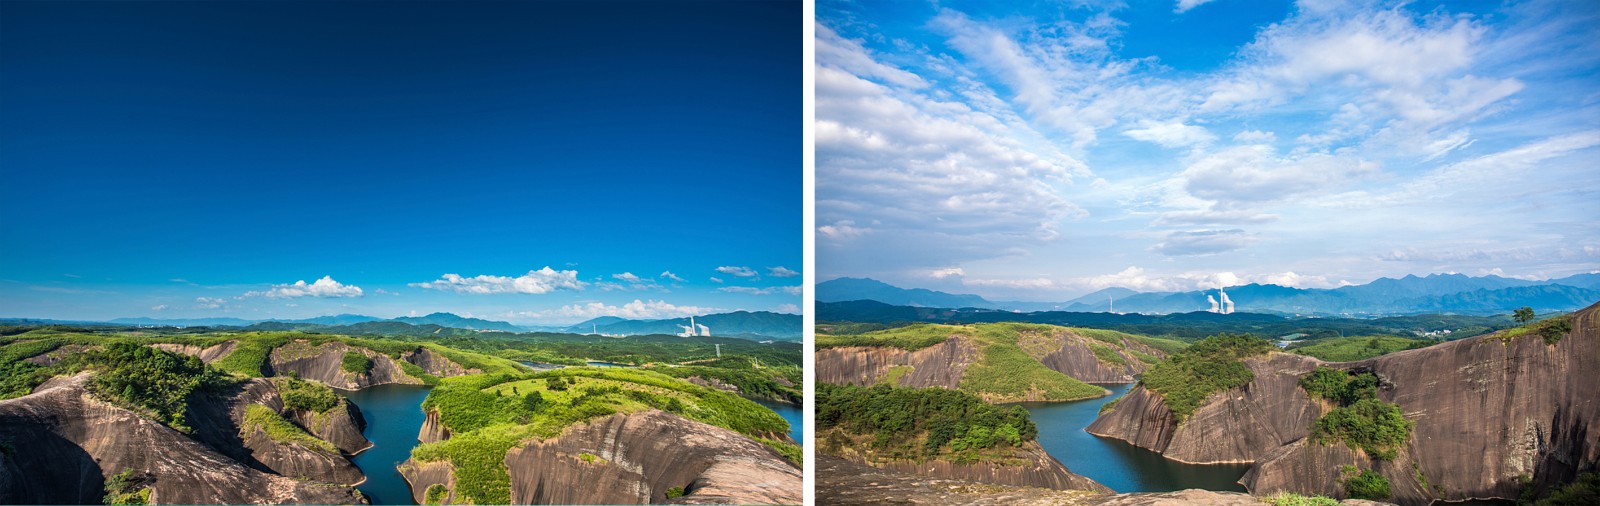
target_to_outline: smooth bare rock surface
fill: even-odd
[[[74,344],[65,344],[49,352],[24,359],[25,362],[43,366],[51,366],[56,364],[68,356],[93,349],[99,349],[99,346],[90,346]]]
[[[1253,462],[1269,451],[1289,442],[1305,437],[1321,412],[1298,385],[1299,378],[1323,362],[1314,358],[1275,352],[1244,360],[1256,378],[1243,387],[1214,394],[1183,423],[1179,424],[1159,396],[1140,386],[1133,389],[1111,410],[1101,415],[1086,430],[1092,434],[1120,439],[1161,453],[1168,458],[1184,462],[1197,463]]]
[[[248,406],[261,405],[295,423],[313,435],[328,441],[345,453],[353,453],[372,445],[360,433],[362,425],[359,412],[344,399],[327,413],[299,413],[284,406],[275,383],[271,380],[258,378],[243,381],[231,395],[206,397],[192,402],[188,415],[196,427],[194,438],[215,450],[254,468],[285,476],[334,483],[355,484],[365,478],[359,469],[338,451],[330,452],[297,444],[281,444],[266,437],[257,430],[248,431],[242,430]]]
[[[1058,328],[1047,334],[1034,331],[1023,331],[1019,343],[1025,351],[1051,369],[1083,382],[1094,383],[1127,383],[1135,381],[1136,377],[1150,367],[1129,350],[1136,350],[1158,358],[1166,357],[1166,353],[1131,340],[1121,339],[1121,347],[1079,335],[1066,328]],[[1120,364],[1104,361],[1095,355],[1091,347],[1097,345],[1112,349],[1126,363]]]
[[[425,411],[425,420],[419,432],[418,439],[421,444],[430,443],[449,439],[450,435],[450,430],[441,423],[439,412],[435,410],[430,409]]]
[[[1257,497],[1242,493],[1209,491],[1196,489],[1189,489],[1175,492],[1117,494],[1101,498],[1091,503],[1097,506],[1261,506],[1265,504]],[[1339,501],[1340,506],[1381,506],[1389,503],[1364,500],[1347,500]]]
[[[230,340],[204,349],[193,345],[169,343],[159,343],[151,344],[152,347],[170,352],[195,356],[208,364],[221,359],[232,353],[238,343]]]
[[[468,369],[452,361],[435,351],[426,347],[419,347],[418,349],[401,354],[401,359],[416,365],[428,373],[442,378],[467,374],[474,374],[482,372],[477,369]]]
[[[447,493],[441,504],[455,504],[456,500],[454,491],[455,485],[454,470],[449,462],[418,462],[408,459],[397,468],[411,487],[413,494],[413,501],[417,504],[425,504],[425,493],[430,486],[439,485],[446,487]]]
[[[619,504],[666,503],[668,489],[681,486],[687,494],[669,502],[684,504],[797,504],[803,502],[803,482],[800,469],[769,447],[742,434],[654,409],[641,412],[609,416],[571,427],[562,436],[541,441],[527,441],[507,452],[504,460],[511,477],[511,502],[517,504]],[[428,485],[449,481],[440,464],[409,461],[402,467],[419,502]]]
[[[265,465],[276,474],[300,480],[314,480],[322,482],[355,485],[365,480],[364,474],[336,450],[330,451],[308,447],[295,441],[287,443],[274,440],[261,427],[247,432],[243,444],[251,450],[252,457]]]
[[[354,454],[373,446],[371,442],[362,433],[366,425],[364,418],[357,406],[342,397],[335,406],[325,413],[305,412],[293,410],[283,414],[314,435],[331,443],[346,454]]]
[[[1600,471],[1600,317],[1595,305],[1576,313],[1572,332],[1552,346],[1534,332],[1504,341],[1487,335],[1335,366],[1346,369],[1370,370],[1394,386],[1379,391],[1379,398],[1400,405],[1407,418],[1416,422],[1412,438],[1393,462],[1378,462],[1343,445],[1325,446],[1304,442],[1279,449],[1260,461],[1240,482],[1259,493],[1291,488],[1338,493],[1338,467],[1347,464],[1376,470],[1390,481],[1396,503],[1421,505],[1433,500],[1462,500],[1470,498],[1517,498],[1522,490],[1521,477],[1528,477],[1532,486],[1541,491],[1572,481],[1579,473]]]
[[[101,502],[105,478],[128,469],[151,475],[152,503],[191,504],[365,503],[351,487],[308,481],[300,481],[256,470],[170,428],[117,407],[91,398],[84,386],[89,376],[85,374],[67,378],[57,378],[39,387],[33,394],[0,402],[0,439],[15,450],[5,457],[0,472],[0,502],[17,504],[49,503],[94,504]]]
[[[896,366],[910,366],[911,370],[899,379],[898,386],[958,388],[964,369],[978,359],[978,350],[967,338],[953,335],[940,344],[912,352],[893,347],[847,347],[820,349],[816,351],[816,376],[818,381],[835,384],[869,386],[884,380],[890,369]]]
[[[889,471],[934,478],[956,480],[995,485],[1019,486],[1063,490],[1083,490],[1109,494],[1110,489],[1086,477],[1073,473],[1044,451],[1036,441],[1029,441],[1011,455],[1012,459],[1026,463],[1017,465],[1007,465],[989,462],[962,464],[944,460],[932,460],[920,463],[908,460],[877,461],[869,462],[857,455],[843,455],[838,457]]]
[[[273,349],[270,356],[270,365],[275,376],[283,376],[292,371],[302,379],[315,380],[336,388],[347,390],[357,390],[379,384],[422,384],[421,380],[405,374],[399,365],[388,356],[363,348],[349,346],[341,342],[329,342],[316,347],[301,339]],[[342,369],[343,356],[348,351],[354,351],[365,355],[372,360],[371,370],[360,374],[347,372]]]

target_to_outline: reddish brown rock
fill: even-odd
[[[441,378],[469,374],[475,374],[483,371],[466,368],[450,360],[439,353],[427,347],[420,347],[415,350],[401,354],[401,359],[416,365],[428,373]]]
[[[166,351],[194,356],[208,364],[226,357],[237,347],[237,341],[230,340],[203,349],[193,345],[169,343],[157,343],[150,346]]]
[[[1044,451],[1037,442],[1030,441],[1012,453],[1007,460],[1019,462],[1015,464],[984,462],[964,464],[943,460],[932,460],[920,463],[908,460],[869,461],[854,453],[847,450],[845,455],[835,456],[888,471],[941,479],[948,479],[995,485],[1030,487],[1060,490],[1082,490],[1108,494],[1111,490],[1088,478],[1073,473]]]
[[[816,377],[818,381],[828,383],[867,386],[884,380],[890,369],[896,366],[911,366],[910,370],[899,379],[898,385],[910,387],[940,387],[954,389],[958,387],[961,376],[967,366],[978,360],[978,350],[968,339],[960,336],[952,336],[940,344],[912,352],[898,348],[884,347],[849,347],[820,349],[816,351]]]
[[[282,376],[292,372],[302,379],[315,380],[336,388],[347,390],[357,390],[379,384],[422,384],[421,380],[404,373],[400,366],[390,357],[365,348],[353,347],[337,341],[325,343],[319,346],[312,346],[306,340],[292,342],[274,349],[270,356],[270,366],[274,376]],[[370,371],[363,373],[351,373],[342,369],[343,357],[348,350],[366,355],[373,362]]]

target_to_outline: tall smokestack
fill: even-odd
[[[1232,300],[1227,295],[1223,289],[1219,287],[1219,292],[1222,306],[1221,311],[1222,314],[1230,314],[1233,312],[1234,304]]]

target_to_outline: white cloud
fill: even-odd
[[[1352,155],[1311,154],[1291,157],[1278,157],[1270,146],[1250,145],[1233,147],[1204,157],[1189,165],[1179,176],[1186,182],[1185,189],[1194,196],[1217,201],[1238,202],[1283,200],[1293,196],[1314,191],[1323,192],[1378,173],[1377,164]]]
[[[968,278],[962,280],[963,285],[974,286],[997,287],[1016,289],[1038,290],[1043,289],[1052,289],[1058,286],[1054,280],[1042,277],[1037,278],[1017,279],[978,279]]]
[[[346,285],[336,281],[329,276],[325,276],[310,284],[300,280],[292,284],[277,284],[265,291],[253,291],[245,293],[242,297],[249,297],[264,296],[270,298],[289,298],[308,297],[335,298],[360,297],[364,295],[362,288],[352,285]]]
[[[950,277],[964,277],[965,273],[963,269],[959,267],[946,268],[936,269],[930,272],[929,276],[935,279],[944,279]]]
[[[554,270],[547,266],[538,270],[531,270],[526,274],[515,277],[484,275],[472,277],[463,277],[457,274],[446,274],[438,280],[428,282],[410,283],[408,286],[460,293],[483,294],[510,293],[543,294],[558,290],[582,290],[586,284],[577,278],[577,270]]]
[[[717,283],[724,283],[724,280],[718,277],[709,277],[710,281]]]
[[[788,303],[780,305],[776,308],[776,312],[783,313],[795,314],[799,314],[800,312],[798,305],[794,304],[786,304]]]
[[[837,240],[847,239],[857,237],[865,233],[870,231],[870,229],[856,227],[854,220],[839,220],[830,225],[823,225],[818,227],[818,232],[827,238]]]
[[[1237,250],[1248,246],[1255,241],[1254,237],[1239,229],[1222,230],[1174,231],[1168,234],[1164,241],[1155,245],[1152,249],[1160,254],[1172,256],[1209,255]]]
[[[197,309],[216,309],[225,308],[228,303],[225,299],[205,297],[197,297],[195,300]]]
[[[1270,144],[1276,142],[1276,135],[1272,132],[1256,130],[1247,130],[1239,132],[1232,139],[1240,143],[1257,144]]]
[[[612,278],[631,283],[637,283],[643,279],[635,275],[630,272],[625,272],[620,274],[613,274]]]
[[[670,271],[663,271],[660,275],[660,277],[672,280],[678,282],[684,282],[685,280],[677,275],[676,275]]]
[[[752,295],[765,295],[777,293],[784,293],[792,295],[800,295],[802,292],[802,286],[781,286],[760,288],[743,286],[729,286],[716,289],[721,292],[738,293]]]
[[[753,270],[747,267],[739,266],[721,266],[715,269],[718,272],[739,277],[752,277],[757,276],[757,273]]]
[[[151,310],[156,311],[162,311],[168,309],[168,305],[164,304],[162,304],[151,307]]]
[[[630,319],[653,319],[672,318],[713,313],[722,310],[717,308],[694,306],[681,306],[658,300],[643,301],[635,298],[635,300],[617,307],[600,302],[592,302],[581,304],[565,305],[558,309],[548,311],[515,313],[520,316],[539,318],[588,319],[603,316],[613,316]]]
[[[1181,122],[1160,122],[1148,120],[1140,121],[1140,128],[1123,131],[1125,135],[1135,139],[1153,143],[1168,148],[1177,148],[1211,143],[1216,137],[1203,127],[1185,124]]]
[[[800,275],[800,273],[782,266],[768,268],[769,272],[769,276],[781,278],[792,277]]]
[[[1177,13],[1182,13],[1201,5],[1208,3],[1215,0],[1177,0],[1174,12]]]

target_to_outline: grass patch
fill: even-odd
[[[1188,348],[1191,345],[1187,342],[1177,340],[1151,337],[1145,336],[1134,335],[1130,338],[1139,343],[1154,349],[1159,350],[1170,355],[1178,353]]]
[[[991,402],[1013,402],[1025,400],[1032,394],[1034,400],[1051,401],[1065,401],[1092,398],[1105,395],[1106,391],[1102,388],[1084,383],[1048,368],[1021,349],[1017,343],[1022,331],[1051,332],[1053,327],[1045,325],[1003,323],[976,325],[969,331],[981,350],[979,359],[965,370],[959,384],[960,389],[976,394]]]
[[[897,365],[891,367],[886,373],[882,383],[894,386],[899,386],[900,380],[914,369],[912,366],[901,365]]]
[[[1222,334],[1202,340],[1157,364],[1144,373],[1140,381],[1147,389],[1161,396],[1164,402],[1181,424],[1212,394],[1244,386],[1253,380],[1253,373],[1241,360],[1245,358],[1265,354],[1276,348],[1269,341],[1248,335]]]
[[[285,406],[290,409],[305,412],[325,413],[338,404],[338,398],[331,388],[318,382],[307,381],[291,377],[281,377],[271,379],[277,388]]]
[[[298,444],[304,447],[330,453],[337,453],[337,449],[330,443],[310,434],[300,427],[294,424],[269,408],[256,404],[252,404],[246,407],[246,414],[241,430],[247,438],[250,433],[257,429],[263,430],[267,436],[275,441],[286,444]]]
[[[420,367],[410,362],[403,360],[396,360],[403,372],[421,381],[424,385],[433,386],[438,385],[440,378],[429,373]]]
[[[910,326],[874,331],[861,334],[843,335],[816,334],[816,349],[859,346],[870,347],[893,347],[913,351],[933,346],[942,343],[951,336],[970,332],[970,328],[962,326],[934,324],[918,324]]]
[[[272,350],[289,342],[292,334],[284,333],[258,333],[238,336],[239,343],[229,355],[212,363],[212,366],[227,372],[247,377],[265,377],[264,371],[268,363]]]
[[[1127,362],[1117,351],[1105,345],[1091,342],[1088,345],[1091,351],[1100,362],[1122,366],[1126,366]]]
[[[1391,494],[1391,486],[1387,479],[1372,470],[1359,470],[1352,466],[1343,466],[1341,470],[1344,477],[1342,484],[1347,497],[1354,499],[1381,500],[1389,498]]]
[[[1322,496],[1308,496],[1286,492],[1279,492],[1270,496],[1262,497],[1260,501],[1273,506],[1338,506],[1339,502],[1338,500]]]
[[[1399,351],[1422,348],[1434,343],[1430,341],[1413,339],[1395,336],[1359,336],[1341,338],[1321,339],[1295,345],[1286,351],[1293,353],[1314,357],[1328,362],[1346,362],[1362,360]]]
[[[448,488],[441,484],[436,483],[431,485],[425,490],[424,499],[424,504],[433,505],[442,504],[448,494]]]
[[[349,350],[344,353],[341,362],[341,368],[344,372],[354,374],[366,374],[370,372],[373,366],[373,361],[366,354],[353,350]]]

